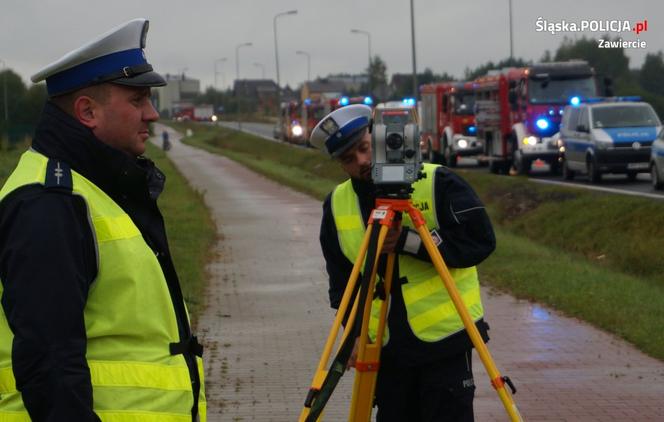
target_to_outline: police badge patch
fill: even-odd
[[[338,125],[334,119],[330,117],[329,116],[326,120],[321,123],[320,128],[329,136],[334,134],[339,130],[339,126]]]

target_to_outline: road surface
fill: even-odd
[[[198,331],[205,345],[206,381],[210,421],[238,421],[275,422],[296,421],[333,317],[327,302],[327,282],[318,242],[318,231],[322,210],[319,202],[268,180],[225,158],[180,144],[179,135],[169,129],[174,144],[169,156],[195,188],[205,193],[205,200],[217,222],[221,238],[217,246],[216,259],[208,268],[211,278],[206,294],[206,307],[199,320]],[[482,287],[486,318],[491,326],[489,347],[500,371],[512,378],[518,390],[515,399],[525,421],[664,421],[664,363],[644,355],[622,340],[543,307]],[[476,355],[474,360],[476,391],[475,410],[477,422],[509,420]],[[347,373],[328,407],[326,421],[346,421],[352,373]]]

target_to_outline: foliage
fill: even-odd
[[[5,122],[5,105],[4,98],[5,92],[0,92],[0,137],[7,137],[9,141],[14,143],[20,141],[26,137],[31,135],[37,122],[47,96],[44,83],[33,85],[28,89],[19,75],[10,69],[5,69],[0,75],[0,89],[6,86],[7,106],[7,114],[8,120]]]
[[[506,68],[509,67],[522,67],[527,66],[532,63],[520,58],[507,58],[495,63],[495,64],[491,61],[472,70],[470,68],[466,68],[464,74],[464,80],[473,80],[480,76],[486,75],[489,70]]]
[[[647,54],[643,65],[639,73],[638,79],[640,84],[645,90],[657,95],[664,96],[664,56],[661,50],[656,54]],[[660,116],[664,118],[664,114]]]
[[[598,40],[584,37],[575,41],[570,38],[565,37],[562,43],[557,50],[554,59],[555,61],[580,60],[585,60],[595,69],[596,73],[600,78],[607,77],[614,79],[620,79],[629,78],[629,59],[625,54],[624,49],[612,48],[598,48]],[[611,40],[606,34],[602,39]]]

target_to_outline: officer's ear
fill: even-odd
[[[80,123],[92,130],[98,126],[98,119],[100,111],[99,108],[99,103],[93,98],[87,95],[83,95],[76,98],[73,105],[73,112],[74,116]]]

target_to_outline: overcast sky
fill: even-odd
[[[178,73],[186,68],[186,75],[201,80],[202,87],[214,84],[214,63],[216,59],[228,58],[219,65],[218,86],[229,85],[236,76],[236,45],[252,41],[253,46],[239,49],[240,78],[261,78],[263,64],[266,78],[276,79],[273,19],[280,12],[297,9],[298,15],[278,17],[277,24],[281,83],[296,86],[307,78],[306,56],[294,53],[299,49],[310,54],[312,77],[340,72],[361,73],[369,61],[366,35],[350,33],[352,27],[371,33],[372,53],[386,61],[388,74],[412,72],[409,0],[196,0],[181,1],[153,0],[118,0],[105,2],[90,0],[0,0],[0,59],[28,82],[31,75],[44,66],[114,26],[136,17],[147,17],[150,21],[146,52],[148,59],[160,73]],[[417,66],[419,72],[428,67],[437,73],[446,72],[461,78],[466,67],[475,67],[489,60],[496,61],[509,56],[509,25],[508,0],[414,0],[415,11]],[[646,49],[626,49],[632,67],[640,67],[647,53],[664,50],[664,2],[660,0],[513,0],[514,56],[532,60],[539,60],[547,48],[553,53],[565,35],[578,38],[584,34],[537,32],[536,21],[540,17],[550,22],[593,20],[648,21],[648,29],[637,37],[648,43]],[[629,32],[612,35],[635,41],[637,34]],[[602,33],[585,32],[596,37]]]

